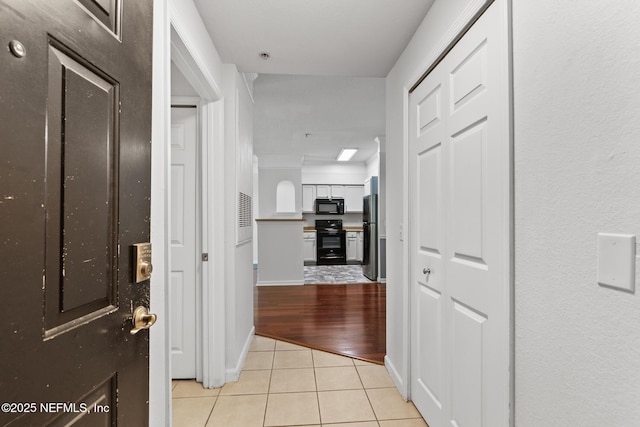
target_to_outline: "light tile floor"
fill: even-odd
[[[311,427],[423,427],[427,426],[412,403],[403,401],[384,367],[263,337],[255,336],[238,382],[229,383],[218,389],[204,389],[200,384],[193,381],[173,381],[173,427],[276,427],[288,426]]]

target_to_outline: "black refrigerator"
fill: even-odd
[[[377,194],[372,194],[363,197],[363,259],[362,263],[363,275],[373,281],[378,281],[378,234],[377,226],[378,216],[377,207],[378,205]]]

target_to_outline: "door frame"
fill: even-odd
[[[189,17],[183,17],[172,1],[156,0],[154,10],[154,89],[152,162],[151,231],[154,271],[151,287],[151,305],[159,318],[158,325],[151,329],[150,344],[150,425],[171,425],[171,368],[169,315],[170,311],[170,171],[171,61],[173,61],[199,95],[199,133],[201,144],[201,215],[200,250],[209,254],[209,262],[202,262],[201,327],[202,345],[200,351],[202,364],[201,379],[205,387],[223,386],[225,379],[225,298],[224,277],[225,255],[223,239],[215,239],[214,236],[224,235],[224,205],[213,200],[224,200],[224,112],[222,84],[209,73],[202,57],[188,46]]]
[[[172,16],[170,37],[171,47],[170,63],[172,60],[201,98],[199,109],[199,132],[201,148],[201,185],[200,204],[202,221],[200,233],[201,251],[209,254],[209,262],[202,262],[202,314],[201,318],[202,342],[202,382],[206,388],[224,385],[225,380],[225,328],[224,281],[225,251],[223,239],[217,239],[213,236],[224,235],[224,205],[213,201],[223,199],[225,193],[224,182],[224,116],[223,95],[218,83],[206,74],[204,65],[194,56],[182,37],[185,31]],[[166,108],[171,109],[170,98]],[[170,205],[167,200],[166,209],[170,209]]]
[[[501,20],[501,42],[505,60],[500,66],[508,70],[507,91],[498,93],[505,101],[509,110],[508,119],[509,157],[507,190],[508,202],[504,208],[508,210],[508,222],[505,226],[508,242],[508,260],[504,260],[508,266],[508,295],[504,296],[509,305],[509,370],[510,374],[509,395],[509,424],[514,425],[515,380],[514,371],[515,316],[514,311],[514,214],[513,131],[513,97],[512,0],[470,0],[468,5],[452,24],[404,84],[403,95],[403,213],[402,222],[407,229],[403,243],[403,319],[403,369],[399,372],[394,370],[395,383],[403,397],[411,400],[411,340],[412,330],[411,319],[412,313],[411,294],[412,290],[411,275],[413,257],[411,251],[413,242],[411,225],[413,204],[410,199],[414,188],[409,179],[409,128],[410,94],[431,70],[436,67],[488,7],[495,3],[500,8]]]
[[[202,220],[200,234],[197,238],[201,243],[200,250],[209,254],[209,262],[202,262],[201,311],[201,324],[195,328],[202,330],[201,365],[197,378],[206,387],[222,386],[225,380],[225,354],[224,261],[224,247],[222,239],[215,239],[214,235],[224,235],[224,212],[220,205],[212,202],[224,198],[224,139],[222,94],[217,83],[205,75],[202,67],[194,57],[181,35],[181,27],[171,18],[171,59],[200,96],[199,111],[199,133],[201,149],[201,173],[199,178],[201,183],[200,204]],[[170,202],[165,205],[170,210]],[[170,111],[171,99],[168,106]]]

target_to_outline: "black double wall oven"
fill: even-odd
[[[317,265],[325,265],[346,264],[346,234],[343,228],[342,220],[336,219],[330,219],[326,220],[316,220],[317,246]]]

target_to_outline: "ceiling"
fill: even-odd
[[[385,137],[385,78],[367,78],[324,76],[301,76],[260,74],[254,83],[254,151],[257,155],[264,154],[286,154],[303,156],[305,162],[334,162],[341,148],[359,148],[359,152],[352,158],[353,162],[364,162],[378,150],[375,137]]]
[[[196,5],[224,63],[236,64],[241,72],[279,74],[335,75],[340,76],[385,77],[393,66],[431,6],[434,0],[195,0]],[[271,57],[266,61],[260,58],[259,52],[268,52]]]
[[[375,138],[385,139],[385,86],[384,79],[395,63],[431,6],[434,0],[194,0],[223,62],[236,64],[240,72],[260,74],[254,83],[254,150],[255,154],[291,154],[304,156],[305,161],[333,161],[342,147],[361,148],[352,161],[363,162],[378,150]],[[267,61],[260,57],[260,52],[269,52]]]

